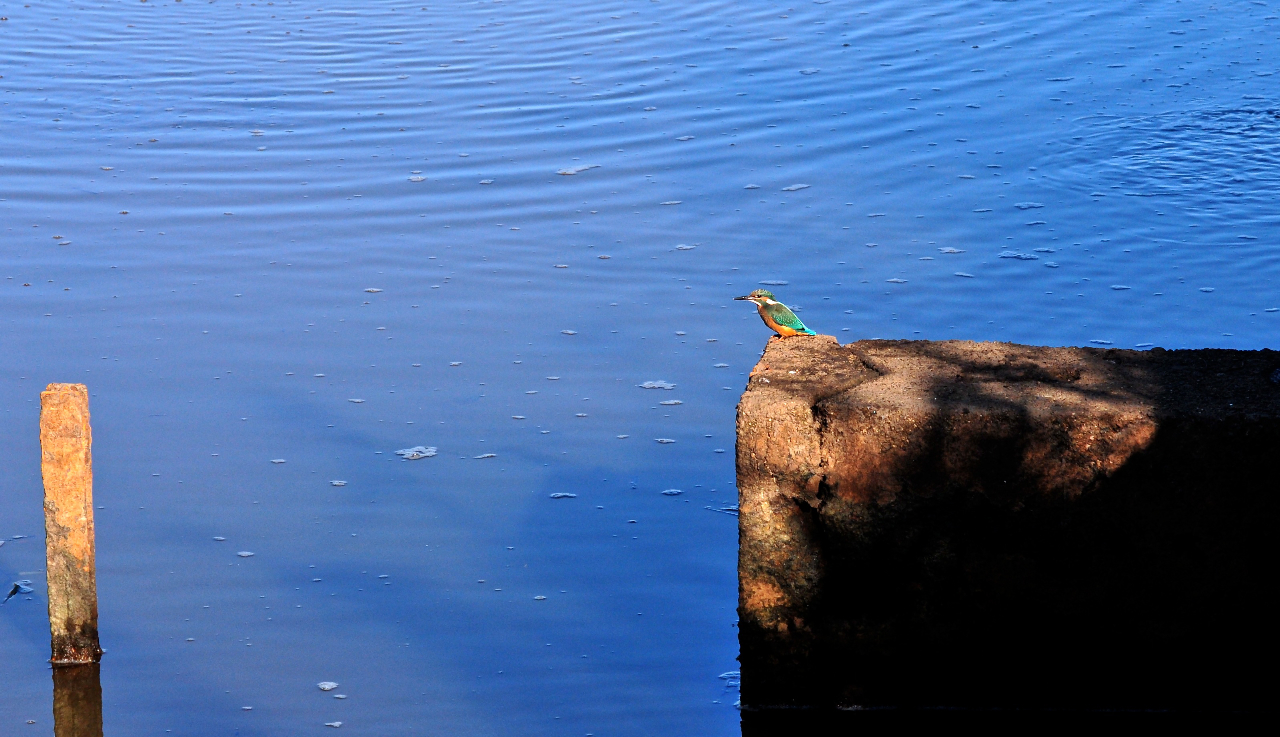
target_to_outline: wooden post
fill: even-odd
[[[102,653],[98,639],[95,553],[92,493],[91,435],[87,388],[80,384],[50,384],[41,395],[40,431],[46,534],[48,609],[51,632],[52,662],[56,666],[99,662]]]

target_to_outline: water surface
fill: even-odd
[[[109,734],[310,734],[340,720],[345,734],[724,735],[738,732],[736,671],[734,405],[769,331],[737,296],[765,282],[815,330],[840,337],[1008,340],[1053,345],[1276,347],[1280,161],[1280,20],[1275,2],[715,2],[161,2],[0,2],[0,398],[5,414],[0,445],[0,573],[38,585],[0,609],[0,733],[51,733],[37,431],[39,390],[50,381],[84,381],[92,390],[105,723]],[[438,447],[435,457],[401,461],[396,449]]]

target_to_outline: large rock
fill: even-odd
[[[1270,599],[1280,492],[1280,354],[1269,351],[1131,351],[964,342],[865,341],[843,346],[830,336],[771,339],[738,407],[737,448],[740,518],[739,600],[743,703],[745,707],[916,705],[1127,707],[1256,705],[1271,702],[1269,673],[1277,653]]]

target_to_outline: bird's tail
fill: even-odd
[[[817,333],[812,330],[805,327],[799,332],[806,335],[817,335]]]

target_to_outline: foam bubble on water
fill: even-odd
[[[748,184],[743,188],[749,190],[760,189],[760,186],[755,184]]]
[[[33,593],[34,589],[29,585],[33,582],[27,578],[13,582],[13,586],[0,604],[7,603],[7,601],[15,596],[22,594],[28,594]]]
[[[600,165],[592,164],[590,165],[583,165],[571,167],[567,167],[559,170],[555,173],[565,176],[571,176],[596,168],[600,168]]]
[[[344,480],[331,480],[330,485],[336,487],[342,487],[346,486],[348,482]]]
[[[675,139],[678,141],[686,141],[693,140],[695,137],[691,135],[687,135],[685,136],[681,136]]]
[[[674,205],[678,205],[683,202],[679,200],[671,200],[669,201],[665,201],[658,204],[663,205],[668,205],[666,206]]]
[[[655,441],[660,444],[672,444],[676,442],[674,439],[664,438],[655,438]]]
[[[255,553],[248,551],[239,551],[236,556],[243,558],[253,557]]]
[[[811,185],[799,183],[783,187],[781,191],[788,192],[798,191],[809,188]]]
[[[675,496],[680,495],[684,493],[681,489],[669,489],[659,492],[663,495],[670,496]]]
[[[893,278],[886,280],[889,283],[893,283],[898,284],[907,283],[908,280],[897,278]]]
[[[1039,260],[1038,256],[1030,254],[1012,251],[1002,251],[998,258],[1006,259],[1027,260]]]
[[[764,280],[759,282],[759,284],[769,286],[784,286],[789,284],[789,282],[785,280]]]
[[[414,447],[395,451],[395,454],[400,456],[405,460],[417,460],[423,458],[435,457],[439,450],[435,447],[416,446]]]
[[[1111,289],[1116,291],[1129,290],[1130,288],[1129,286],[1121,285],[1115,284],[1117,285],[1111,285]]]
[[[574,493],[559,492],[548,495],[552,499],[558,499],[575,498],[578,496]]]
[[[331,691],[337,688],[340,684],[333,682],[329,681],[325,681],[317,684],[319,689],[326,692]]]
[[[970,278],[975,278],[974,275],[964,272],[955,272],[955,275],[959,277]]]
[[[485,459],[494,458],[498,456],[494,453],[484,453],[486,454],[481,454],[473,457],[473,459]]]
[[[671,406],[684,404],[681,400],[666,400],[658,403],[661,405]]]
[[[641,388],[648,389],[656,389],[671,390],[677,387],[675,384],[660,380],[652,380],[650,381],[646,381],[641,384],[637,385]]]

